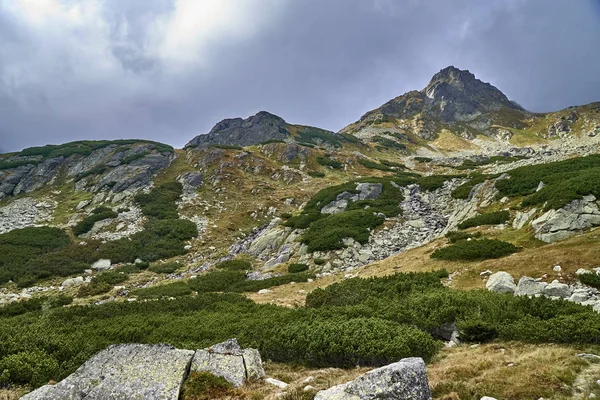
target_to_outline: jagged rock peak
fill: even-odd
[[[256,114],[245,119],[239,118],[225,119],[219,122],[213,127],[209,133],[197,136],[188,143],[186,147],[200,146],[210,144],[233,145],[245,146],[258,144],[270,140],[286,140],[290,135],[286,121],[280,117],[265,111],[261,111]]]
[[[519,105],[511,101],[497,88],[476,78],[474,74],[467,70],[461,70],[453,66],[448,66],[434,75],[429,83],[422,92],[430,99],[436,101],[471,101],[475,100],[480,103],[480,107],[486,109],[497,109],[504,106],[514,109],[523,110]]]

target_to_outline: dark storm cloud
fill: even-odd
[[[503,90],[509,97],[532,111],[547,111],[600,100],[600,53],[600,8],[598,1],[518,0],[461,0],[424,2],[415,0],[201,0],[107,0],[100,2],[85,0],[0,0],[0,148],[9,151],[28,146],[91,138],[148,138],[181,146],[197,134],[207,132],[219,119],[249,115],[264,109],[280,115],[289,121],[337,130],[359,118],[365,112],[406,91],[423,88],[434,73],[450,64],[468,70]]]

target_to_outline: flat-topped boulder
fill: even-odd
[[[222,377],[237,387],[241,386],[246,382],[263,378],[265,375],[260,355],[257,349],[242,349],[235,338],[219,344],[206,349],[197,350],[193,358],[191,366],[191,372],[209,372],[214,375]]]
[[[46,385],[22,397],[25,400],[115,400],[119,399],[138,400],[177,400],[183,383],[187,375],[187,371],[195,351],[177,349],[171,346],[164,345],[122,344],[110,346],[96,355],[85,363],[74,373],[55,385]]]
[[[352,381],[320,392],[316,395],[315,400],[422,400],[431,400],[431,394],[428,382],[425,363],[422,358],[407,358],[394,363],[368,372],[364,375]]]

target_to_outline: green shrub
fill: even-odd
[[[307,203],[301,214],[288,219],[283,225],[300,229],[309,229],[301,236],[301,241],[309,246],[309,251],[336,249],[344,247],[342,239],[348,237],[363,243],[369,238],[369,230],[383,223],[384,219],[380,214],[390,217],[398,215],[401,210],[399,205],[403,198],[402,193],[395,185],[396,178],[382,178],[370,177],[323,189],[313,196]],[[373,200],[361,200],[353,202],[349,205],[346,211],[335,214],[321,214],[321,208],[335,200],[338,195],[344,192],[358,193],[356,188],[358,183],[380,183],[382,187],[382,192],[378,198]]]
[[[149,267],[148,270],[155,273],[160,274],[170,274],[183,267],[184,266],[180,263],[174,262],[167,262],[169,263],[164,263],[154,264]]]
[[[316,159],[319,164],[321,165],[330,167],[334,169],[340,169],[344,166],[341,162],[334,160],[329,157],[317,157]]]
[[[176,282],[168,284],[139,289],[132,291],[131,294],[141,299],[161,298],[166,297],[166,298],[175,297],[187,296],[192,294],[192,290],[189,285],[185,282]]]
[[[217,144],[211,144],[210,147],[211,147],[228,150],[243,150],[243,147],[235,145]]]
[[[451,231],[446,234],[445,237],[449,239],[450,243],[455,243],[463,240],[479,238],[483,235],[480,232],[470,233],[458,231]]]
[[[498,337],[498,332],[495,326],[489,323],[479,320],[468,320],[461,322],[459,329],[461,341],[462,340],[469,342],[482,343],[486,343],[492,341]]]
[[[480,184],[491,178],[490,176],[478,174],[474,174],[471,179],[467,182],[458,187],[452,191],[451,196],[456,199],[467,199],[476,185]]]
[[[358,162],[365,167],[370,169],[374,169],[384,171],[392,171],[396,169],[373,161],[365,159],[359,159]]]
[[[590,272],[592,273],[585,273],[577,276],[582,284],[598,289],[600,289],[600,275]]]
[[[428,157],[415,157],[414,160],[420,162],[425,163],[433,161],[433,159]]]
[[[209,400],[225,398],[232,398],[236,395],[232,384],[224,378],[219,376],[216,376],[208,372],[192,372],[183,385],[183,399],[190,400]]]
[[[328,260],[320,258],[316,258],[312,261],[316,264],[314,265],[324,265],[328,262],[326,261]]]
[[[502,196],[513,197],[527,196],[522,202],[522,206],[531,206],[545,204],[545,210],[561,208],[572,201],[580,198],[585,195],[591,194],[600,198],[600,155],[595,155],[575,158],[557,162],[520,167],[509,171],[510,179],[503,179],[496,182],[496,187]],[[544,188],[535,192],[540,182],[544,183]]]
[[[436,341],[429,335],[421,330],[394,322],[376,318],[332,319],[318,318],[313,320],[305,320],[293,321],[283,326],[275,328],[270,335],[265,335],[260,344],[263,356],[274,361],[285,361],[291,359],[316,367],[335,365],[343,367],[368,366],[377,366],[391,363],[403,358],[417,356],[429,360],[441,347],[441,342]]]
[[[494,239],[477,239],[479,240],[461,241],[446,247],[435,250],[430,257],[438,259],[455,261],[460,260],[469,261],[498,258],[517,252],[520,249],[510,243]]]
[[[321,178],[325,177],[325,173],[318,171],[309,171],[308,174],[310,177],[317,178]]]
[[[148,193],[141,193],[135,196],[135,201],[139,204],[144,215],[160,219],[178,219],[178,214],[176,201],[181,196],[183,191],[182,186],[179,182],[168,182],[153,189]]]
[[[459,229],[466,229],[471,227],[475,227],[483,225],[495,225],[502,224],[508,221],[510,217],[509,211],[499,211],[481,214],[461,222],[458,226]]]
[[[72,228],[74,235],[78,236],[86,233],[90,231],[93,227],[96,222],[112,218],[118,217],[117,213],[105,207],[98,207],[92,211],[92,214],[88,216],[81,221]]]
[[[226,291],[228,289],[233,285],[237,283],[245,280],[245,272],[239,271],[224,270],[222,271],[216,271],[201,275],[189,281],[189,286],[195,291],[201,293]]]
[[[26,227],[28,228],[16,229],[0,235],[0,245],[8,245],[33,247],[47,250],[52,249],[57,249],[65,247],[71,244],[71,240],[64,230],[52,227]]]
[[[84,285],[79,288],[77,295],[80,297],[94,296],[106,293],[113,289],[114,286],[120,283],[124,282],[129,278],[126,274],[118,272],[112,271],[104,272],[98,275],[94,276],[89,284]]]
[[[394,140],[380,136],[374,136],[371,140],[374,142],[379,144],[388,150],[391,149],[402,150],[406,150],[406,146]]]
[[[0,359],[0,371],[4,371],[0,375],[0,385],[9,383],[16,384],[30,384],[34,386],[39,386],[45,384],[56,374],[59,367],[57,361],[46,353],[42,351],[37,351],[24,351],[14,354],[12,354]]]
[[[358,242],[363,244],[367,242],[370,234],[370,230],[378,226],[383,223],[384,218],[374,214],[372,210],[354,210],[341,213],[329,215],[312,223],[309,228],[301,237],[301,241],[308,245],[308,252],[332,250],[343,248],[344,246],[342,239],[347,238],[352,238]]]
[[[299,141],[305,143],[315,145],[329,144],[335,147],[341,147],[344,142],[349,142],[353,140],[350,138],[346,135],[342,135],[336,134],[332,132],[317,128],[311,127],[302,127],[298,132],[298,137]]]
[[[220,262],[216,266],[217,269],[228,270],[247,271],[252,269],[252,266],[250,262],[245,260],[231,259],[233,260],[228,260]]]
[[[307,271],[309,268],[310,267],[306,264],[302,263],[293,263],[289,265],[288,266],[288,273],[298,273]]]

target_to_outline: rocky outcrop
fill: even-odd
[[[86,362],[74,373],[56,385],[46,385],[23,397],[24,400],[97,400],[136,399],[177,400],[194,352],[190,350],[179,350],[170,346],[160,345],[124,344],[110,346]]]
[[[123,344],[110,346],[87,361],[74,373],[55,385],[46,385],[26,395],[21,399],[32,400],[174,400],[179,399],[182,385],[190,372],[204,371],[223,377],[237,387],[245,383],[264,378],[264,372],[260,355],[256,349],[242,349],[235,338],[202,350],[182,350],[166,345]]]
[[[515,296],[527,296],[532,297],[543,296],[555,299],[562,299],[583,305],[593,307],[594,311],[600,312],[600,290],[586,286],[580,283],[576,283],[571,285],[554,280],[551,283],[543,282],[542,278],[534,278],[525,276],[521,277],[515,288],[512,275],[502,271],[490,276],[486,284],[486,288],[491,291],[502,293],[514,293]],[[600,268],[595,271],[590,271],[582,269],[578,270],[577,274],[580,275],[586,273],[598,273]],[[555,267],[555,273],[561,270]]]
[[[346,191],[337,195],[336,200],[331,202],[323,207],[321,210],[321,214],[333,214],[345,211],[349,204],[356,201],[365,200],[373,200],[378,198],[381,194],[384,186],[380,183],[368,183],[358,183],[356,186],[356,193],[351,193]]]
[[[373,370],[350,382],[317,393],[315,400],[420,400],[431,400],[431,394],[428,382],[425,363],[421,358],[405,358],[396,363]]]
[[[538,218],[532,221],[530,225],[534,228],[536,238],[545,242],[550,243],[568,238],[587,228],[600,225],[600,212],[594,195],[586,195],[580,200],[576,200],[561,209],[548,211]]]
[[[153,177],[156,173],[170,165],[173,152],[167,146],[152,142],[139,141],[132,143],[109,142],[89,147],[85,145],[71,143],[56,147],[55,152],[66,154],[54,157],[39,156],[25,157],[19,154],[3,159],[3,163],[13,163],[16,167],[3,169],[0,173],[0,198],[32,192],[54,182],[61,171],[65,172],[68,179],[72,180],[75,190],[84,190],[96,193],[102,191],[114,193],[133,192],[149,186]]]
[[[245,119],[240,118],[228,119],[223,120],[216,124],[208,134],[197,136],[188,143],[185,147],[191,147],[213,144],[247,146],[258,144],[271,140],[285,140],[290,137],[290,133],[288,129],[288,125],[282,118],[264,111],[262,111]]]
[[[5,206],[0,208],[0,234],[8,232],[12,230],[33,226],[49,222],[52,218],[52,214],[57,205],[57,203],[48,199],[38,200],[28,197],[24,197],[16,200]]]
[[[256,349],[242,349],[235,338],[227,341],[203,350],[198,350],[193,357],[191,367],[191,372],[209,372],[217,376],[223,377],[235,387],[239,387],[245,383],[264,378],[265,375],[260,355]]]

